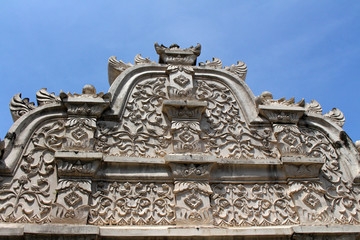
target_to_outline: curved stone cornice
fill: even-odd
[[[67,116],[66,109],[61,103],[52,103],[37,107],[37,108],[32,111],[22,116],[18,119],[14,123],[9,130],[4,140],[5,144],[5,150],[2,159],[4,166],[0,170],[6,173],[13,173],[13,172],[18,164],[19,160],[22,156],[23,151],[34,132],[39,126],[48,120],[59,118],[64,118]]]
[[[167,65],[161,64],[143,64],[128,68],[117,77],[111,86],[109,90],[114,100],[111,104],[111,110],[107,111],[104,115],[116,115],[120,117],[121,115],[132,88],[140,81],[148,77],[167,77],[166,73]],[[246,83],[235,74],[225,70],[200,67],[193,67],[195,72],[194,79],[213,80],[226,83],[236,97],[238,102],[241,106],[248,123],[263,121],[258,116],[258,114],[255,103],[255,97]]]

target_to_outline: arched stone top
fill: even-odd
[[[134,66],[127,69],[116,78],[109,90],[113,98],[111,105],[111,111],[107,112],[107,114],[121,116],[124,107],[131,91],[136,85],[139,82],[150,77],[169,77],[166,73],[167,65],[161,64],[143,64]],[[240,77],[235,74],[225,70],[202,67],[193,67],[194,73],[194,81],[202,79],[203,80],[217,81],[224,84],[232,91],[245,114],[246,119],[248,123],[255,121],[259,121],[257,109],[255,103],[255,97],[250,89],[244,81]]]
[[[309,103],[292,99],[274,99],[271,93],[264,92],[256,98],[245,82],[247,67],[242,61],[225,68],[218,58],[196,65],[196,58],[200,55],[201,46],[182,49],[176,44],[167,47],[154,44],[159,56],[159,64],[137,54],[134,66],[110,56],[108,68],[110,88],[107,94],[97,92],[93,86],[86,85],[81,94],[61,93],[57,96],[42,89],[36,93],[38,106],[17,94],[11,99],[10,108],[14,122],[4,140],[0,142],[0,173],[2,180],[0,191],[0,222],[9,223],[110,225],[162,225],[182,228],[187,225],[207,226],[212,231],[220,226],[231,229],[246,227],[278,227],[284,225],[360,225],[360,180],[359,153],[354,144],[342,128],[345,118],[340,110],[335,109],[323,115],[321,105],[314,100]]]

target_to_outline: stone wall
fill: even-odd
[[[12,238],[59,238],[63,235],[77,239],[81,236],[85,239],[143,236],[158,238],[218,238],[329,239],[336,238],[357,239],[360,221],[359,153],[353,143],[342,129],[345,119],[340,110],[334,109],[323,116],[320,103],[281,99],[275,100],[269,91],[255,97],[245,83],[247,65],[240,61],[235,65],[223,68],[221,60],[215,58],[195,66],[196,58],[200,55],[201,45],[181,50],[176,44],[169,47],[155,44],[159,59],[159,64],[137,54],[134,66],[110,56],[108,69],[110,88],[108,93],[97,93],[93,86],[86,84],[81,95],[61,92],[58,96],[41,88],[36,94],[38,106],[18,94],[11,100],[10,109],[15,123],[1,143],[0,236]]]

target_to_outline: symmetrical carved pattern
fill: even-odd
[[[206,181],[175,181],[175,185],[174,192],[176,195],[176,224],[212,224],[212,213],[210,205],[210,201],[209,197],[213,192],[208,182]],[[188,175],[197,175],[197,170],[202,171],[202,169],[194,169],[192,172],[190,167],[187,171],[191,171]],[[186,176],[186,171],[181,174]],[[199,173],[200,176],[205,173]]]
[[[359,155],[360,143],[353,145],[341,128],[346,120],[341,110],[335,109],[322,116],[321,104],[313,100],[310,104],[293,99],[273,99],[271,92],[264,92],[254,100],[244,82],[247,71],[246,63],[240,62],[222,70],[222,62],[217,58],[195,66],[201,49],[200,45],[181,50],[175,43],[168,48],[162,45],[154,44],[160,57],[159,65],[140,55],[135,56],[135,65],[148,64],[143,66],[134,66],[110,56],[109,63],[109,80],[110,84],[123,72],[129,75],[115,83],[108,94],[97,93],[95,87],[86,84],[81,94],[60,92],[59,97],[43,88],[36,93],[39,108],[23,117],[26,113],[35,109],[35,105],[17,94],[11,100],[10,109],[14,119],[18,121],[0,144],[0,222],[10,223],[54,223],[127,226],[134,225],[172,225],[181,226],[189,224],[198,226],[231,227],[298,225],[360,225],[360,190]],[[226,85],[236,79],[242,82],[232,85]],[[112,94],[120,99],[111,99]],[[225,76],[231,77],[223,82]]]
[[[322,186],[317,182],[291,182],[290,185],[290,189],[289,193],[293,198],[302,223],[312,222],[319,222],[326,223],[331,221],[328,206],[324,198],[324,195],[326,192]]]
[[[92,150],[94,147],[94,142],[93,135],[96,128],[96,120],[97,119],[93,118],[70,117],[69,117],[65,123],[66,133],[66,140],[64,143],[64,148],[68,150]]]
[[[216,184],[212,186],[214,193],[212,196],[212,203],[214,211],[214,224],[216,225],[229,227],[230,226],[267,226],[274,225],[297,224],[299,223],[299,218],[295,210],[295,207],[288,193],[286,186],[278,184],[271,185],[267,184],[254,184],[256,185],[242,184],[237,185],[229,184]]]
[[[89,224],[100,225],[169,225],[174,224],[175,218],[175,209],[174,211],[175,202],[172,184],[163,184],[151,183],[147,184],[143,183],[131,183],[107,182],[105,183],[98,183],[95,191],[94,191],[89,220]]]
[[[86,224],[90,208],[88,199],[91,192],[91,182],[88,180],[59,180],[58,187],[56,188],[57,192],[56,202],[52,204],[51,221],[55,223],[63,223],[82,224]]]

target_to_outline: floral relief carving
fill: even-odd
[[[342,179],[342,174],[339,163],[339,154],[331,141],[321,132],[314,129],[302,127],[298,127],[294,125],[274,125],[275,135],[279,143],[279,149],[282,156],[293,155],[301,155],[313,158],[321,158],[324,162],[321,171],[321,175],[322,183],[303,183],[300,188],[304,193],[300,202],[306,210],[308,216],[304,217],[305,221],[333,222],[339,224],[346,224],[350,223],[355,224],[360,224],[359,207],[359,203],[356,199],[357,196],[350,184]],[[314,193],[315,190],[323,197],[321,198]],[[323,209],[320,212],[319,208]]]
[[[311,182],[307,181],[303,182],[294,182],[296,181],[290,183],[290,190],[289,194],[293,198],[296,205],[297,211],[300,217],[301,221],[305,223],[308,222],[321,222],[326,223],[332,221],[329,212],[329,208],[323,195],[327,193],[326,192],[319,182]]]
[[[15,178],[9,183],[2,185],[0,189],[0,221],[3,222],[30,223],[45,223],[49,222],[48,213],[49,215],[51,199],[49,201],[49,190],[50,188],[48,180],[44,178],[39,178],[35,181],[24,175],[18,178]]]
[[[273,140],[272,128],[268,128],[264,130],[260,130],[250,129],[245,122],[241,111],[235,98],[229,89],[222,84],[211,81],[205,81],[199,80],[196,95],[197,99],[207,102],[207,107],[205,111],[205,115],[202,120],[202,138],[205,142],[206,151],[219,157],[230,158],[277,158],[278,152]]]
[[[286,186],[278,184],[257,184],[253,185],[247,184],[241,184],[237,185],[231,184],[213,184],[212,188],[214,192],[212,196],[212,204],[214,213],[214,224],[216,225],[229,227],[242,226],[269,226],[274,225],[299,224],[299,218],[295,210],[295,206],[288,194]]]
[[[138,84],[133,91],[127,104],[120,124],[113,124],[106,122],[99,122],[99,128],[96,134],[96,149],[104,151],[110,155],[123,156],[136,156],[149,157],[164,156],[166,151],[170,144],[170,124],[167,123],[162,112],[162,101],[167,98],[166,87],[168,79],[164,78],[157,78],[155,79],[147,80]]]
[[[66,180],[62,179],[58,181],[58,185],[56,189],[57,193],[56,200],[52,205],[51,220],[54,223],[65,223],[82,224],[86,224],[90,208],[88,204],[88,199],[91,192],[91,182],[88,180]]]
[[[175,185],[174,192],[176,196],[176,220],[177,224],[211,224],[213,220],[209,197],[213,192],[208,182],[206,181],[175,181]],[[184,172],[180,175],[184,176]],[[195,173],[187,173],[192,175]],[[191,167],[187,169],[191,170]],[[201,171],[200,168],[197,169]]]
[[[68,150],[92,150],[94,147],[94,142],[93,137],[96,127],[96,120],[97,119],[93,118],[70,117],[66,120],[65,126],[67,134],[66,135],[67,137],[64,143],[64,147]]]
[[[89,220],[89,224],[98,225],[170,225],[174,224],[175,218],[175,212],[174,208],[175,204],[175,200],[171,184],[143,183],[131,183],[127,182],[123,183],[115,182],[108,182],[104,183],[98,183],[92,198],[91,210]]]
[[[45,123],[41,128],[37,129],[27,145],[19,167],[13,179],[9,183],[6,178],[0,189],[0,217],[1,221],[11,222],[34,223],[46,223],[50,222],[51,201],[55,198],[55,187],[51,183],[56,181],[54,153],[62,147],[62,138],[64,135],[64,123],[61,119]]]

